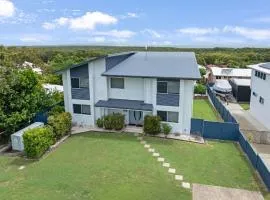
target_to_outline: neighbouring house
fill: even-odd
[[[41,75],[43,72],[43,70],[39,67],[38,67],[34,64],[30,62],[25,61],[22,65],[22,67],[27,67],[31,68],[34,72]]]
[[[107,114],[117,112],[125,114],[125,123],[128,125],[143,125],[143,120],[145,115],[159,115],[164,122],[168,122],[173,128],[173,132],[189,134],[190,132],[193,103],[193,98],[194,82],[201,78],[194,53],[190,52],[126,52],[128,53],[112,54],[91,59],[76,65],[71,66],[58,72],[62,74],[64,93],[65,109],[72,114],[73,123],[83,126],[94,126],[97,119]]]
[[[64,90],[62,85],[48,84],[44,84],[42,85],[44,89],[45,88],[48,93],[53,92],[63,92]]]
[[[212,84],[216,82],[216,80],[223,79],[228,80],[232,78],[245,79],[250,79],[251,77],[251,69],[235,68],[223,68],[212,66],[214,67],[210,67],[206,68],[208,69],[207,77],[208,83]]]
[[[270,98],[270,63],[259,63],[261,64],[251,65],[247,66],[252,69],[251,86],[251,87],[250,110],[251,114],[266,127],[270,129]]]
[[[235,98],[237,102],[248,102],[250,101],[251,87],[250,89],[251,83],[251,79],[240,79],[234,78],[230,80],[229,79],[230,84],[232,87],[232,91],[233,95]]]

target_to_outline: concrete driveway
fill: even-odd
[[[229,188],[216,186],[205,185],[197,184],[193,184],[192,194],[193,198],[193,200],[229,200],[227,199],[234,200],[262,200],[264,199],[261,193],[259,192],[240,189]]]

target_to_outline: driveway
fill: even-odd
[[[199,184],[193,184],[192,194],[193,196],[193,200],[229,200],[227,199],[234,200],[262,200],[264,199],[261,193],[259,192],[251,191],[240,189],[229,188],[216,186],[203,185]]]

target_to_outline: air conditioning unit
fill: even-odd
[[[22,129],[11,135],[12,148],[13,150],[22,151],[24,150],[23,135],[25,132],[26,131],[34,128],[43,127],[44,125],[44,123],[40,122],[36,122]]]

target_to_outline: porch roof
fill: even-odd
[[[122,109],[142,110],[148,111],[152,111],[153,110],[153,106],[154,105],[145,103],[142,101],[136,100],[118,99],[108,99],[107,101],[105,100],[100,100],[94,105],[97,107],[115,108]]]

